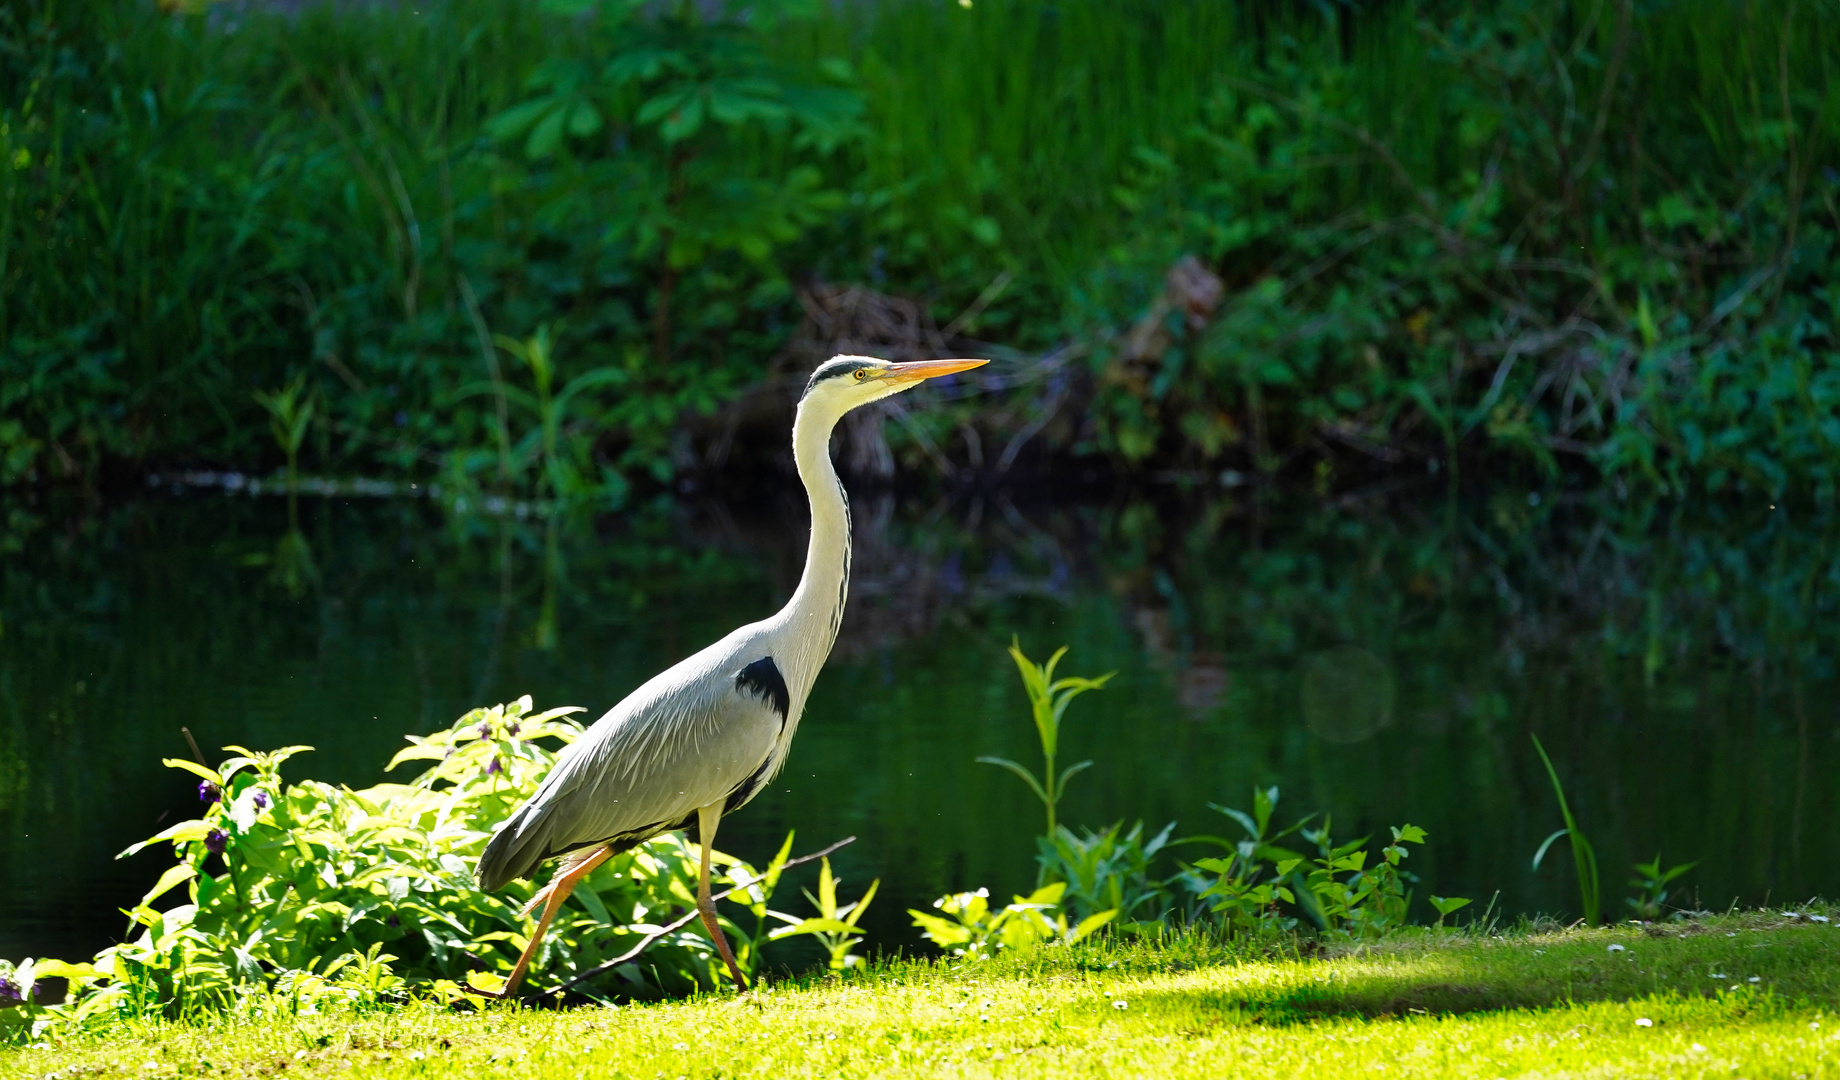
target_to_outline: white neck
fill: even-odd
[[[796,701],[803,701],[834,643],[847,595],[851,555],[851,525],[848,504],[830,456],[829,441],[840,414],[809,400],[800,403],[793,428],[794,463],[808,494],[812,518],[810,542],[800,584],[777,618],[788,632],[788,646],[799,654],[782,667]]]

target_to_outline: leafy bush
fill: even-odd
[[[1121,822],[1098,833],[1084,828],[1077,834],[1062,824],[1050,835],[1037,838],[1040,881],[1066,884],[1062,902],[1079,921],[1102,912],[1112,912],[1121,927],[1142,928],[1158,925],[1170,912],[1173,899],[1168,882],[1155,881],[1150,875],[1150,862],[1170,843],[1173,821],[1147,840],[1143,838],[1144,827],[1140,821],[1120,836]]]
[[[1066,914],[1058,911],[1067,885],[1057,882],[1039,888],[1026,897],[1015,896],[1012,903],[995,910],[989,905],[987,889],[948,895],[935,900],[933,907],[945,915],[933,915],[909,908],[909,913],[926,938],[953,956],[974,959],[988,957],[1001,950],[1024,952],[1044,943],[1073,944],[1092,934],[1116,916],[1116,910],[1097,912],[1069,925]]]
[[[1411,824],[1394,828],[1376,863],[1368,866],[1367,837],[1338,844],[1333,840],[1328,817],[1318,829],[1307,828],[1309,817],[1275,833],[1270,830],[1280,791],[1276,787],[1254,790],[1252,812],[1214,806],[1241,826],[1247,837],[1237,843],[1208,837],[1232,851],[1228,857],[1198,859],[1194,868],[1217,876],[1199,893],[1228,935],[1267,940],[1295,931],[1304,918],[1321,934],[1336,938],[1372,938],[1409,924],[1410,885],[1418,879],[1400,866],[1409,853],[1404,845],[1424,843],[1425,831]],[[1317,849],[1314,858],[1276,843],[1294,832]],[[1465,905],[1467,900],[1433,897],[1439,920]]]
[[[383,783],[357,791],[316,781],[285,782],[281,766],[307,746],[264,753],[238,748],[217,768],[175,759],[165,764],[195,774],[206,811],[129,848],[123,856],[168,843],[177,860],[129,912],[136,936],[81,965],[42,960],[22,977],[70,979],[70,1001],[46,1015],[53,1021],[81,1023],[108,1016],[223,1008],[279,995],[307,1008],[326,994],[375,1005],[419,994],[450,1001],[500,985],[526,943],[530,922],[521,911],[536,889],[524,880],[495,895],[477,889],[471,870],[492,829],[531,794],[556,758],[548,744],[568,744],[582,732],[569,707],[536,712],[528,699],[471,711],[446,731],[416,738],[389,763],[433,762],[409,783]],[[576,887],[532,965],[536,974],[555,983],[574,981],[619,957],[633,954],[600,979],[594,992],[649,997],[720,985],[725,970],[693,912],[697,851],[670,833],[611,859]],[[752,932],[724,922],[741,964],[758,971],[765,919],[788,923],[792,934],[830,932],[828,923],[786,916],[766,908],[790,850],[791,837],[764,873],[726,855],[714,856],[757,919]],[[186,901],[159,911],[154,904],[183,886]]]

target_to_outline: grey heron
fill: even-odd
[[[495,832],[475,870],[482,888],[493,892],[560,856],[559,872],[532,900],[525,913],[543,906],[539,922],[500,995],[513,994],[557,911],[578,882],[611,856],[668,831],[694,829],[701,850],[696,908],[739,990],[747,985],[717,919],[711,892],[711,851],[720,818],[750,801],[782,767],[808,696],[837,636],[848,592],[851,551],[849,504],[829,455],[832,429],[846,413],[932,378],[979,367],[985,360],[945,360],[893,363],[867,357],[836,356],[814,370],[799,402],[793,427],[794,462],[810,502],[811,532],[801,579],[789,602],[772,617],[746,625],[652,678],[612,708],[561,754],[534,794]]]

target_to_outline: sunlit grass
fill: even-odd
[[[1239,959],[1223,946],[1186,938],[1164,946],[1103,944],[967,966],[891,961],[854,980],[779,984],[740,1000],[729,994],[661,1004],[545,1011],[502,1007],[477,1015],[413,1007],[385,1014],[299,1016],[277,1022],[129,1023],[66,1043],[0,1053],[0,1073],[169,1076],[241,1073],[512,1076],[1064,1076],[1183,1075],[1229,1063],[1235,1073],[1294,1075],[1330,1070],[1410,1076],[1607,1075],[1828,1076],[1840,1051],[1840,968],[1834,926],[1760,912],[1652,933],[1630,926],[1595,931],[1419,934],[1313,959]]]

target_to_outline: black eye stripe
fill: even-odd
[[[812,373],[803,393],[808,395],[819,383],[830,379],[848,376],[857,381],[864,379],[868,371],[875,365],[852,360],[834,360],[825,363]]]

